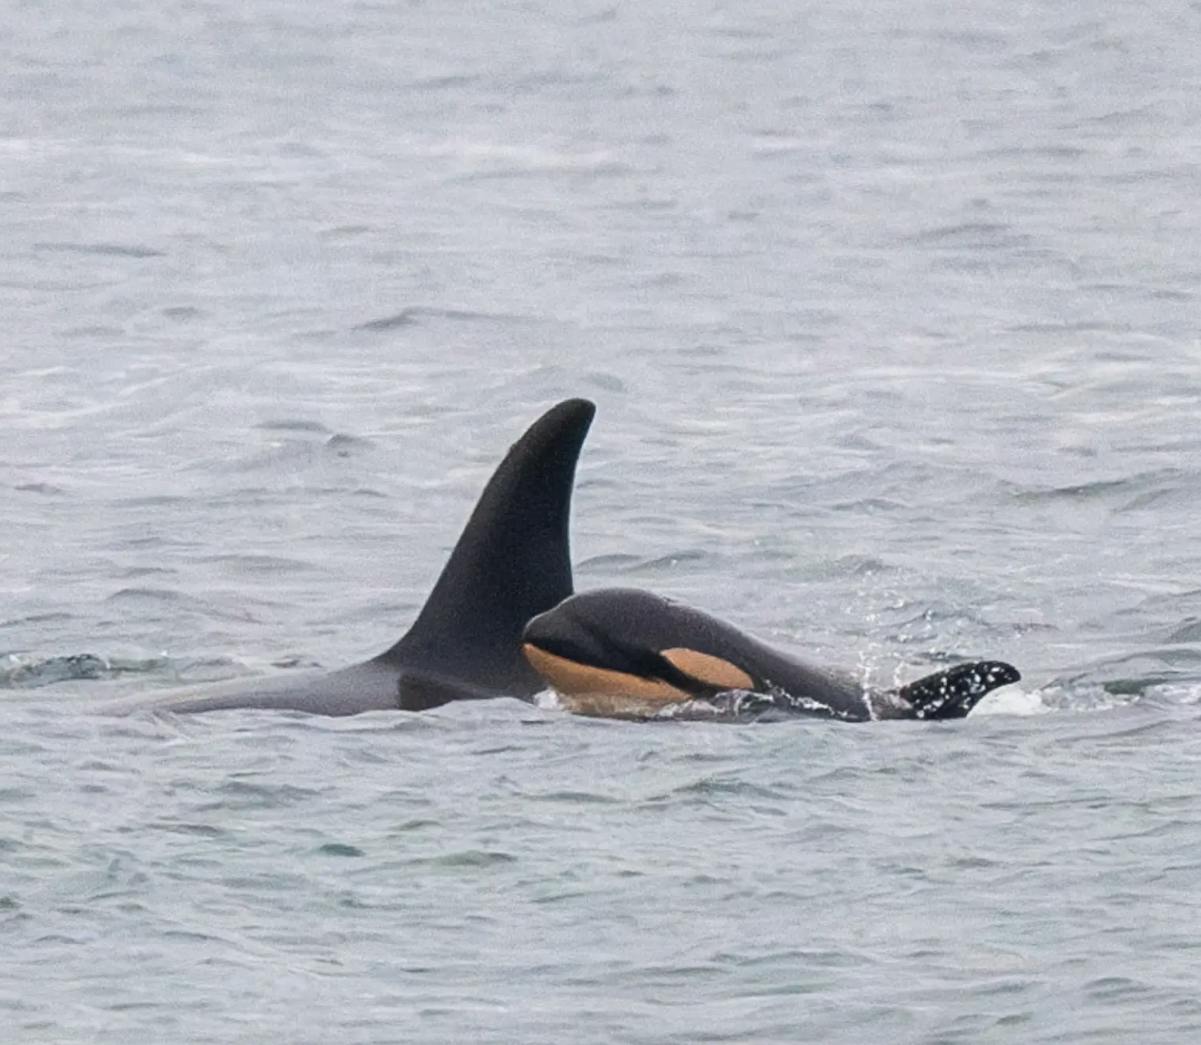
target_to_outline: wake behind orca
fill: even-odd
[[[961,664],[894,690],[869,691],[853,676],[810,665],[776,650],[715,617],[654,594],[634,589],[604,589],[573,595],[554,608],[531,619],[522,636],[524,653],[570,711],[584,715],[638,719],[661,718],[755,720],[799,716],[816,716],[854,722],[888,718],[945,719],[965,717],[990,690],[1020,680],[1020,673],[1009,664],[993,660]]]
[[[273,708],[339,716],[384,709],[425,710],[456,700],[508,696],[529,698],[545,686],[520,653],[520,637],[526,622],[573,594],[568,528],[576,463],[596,409],[592,402],[573,398],[551,408],[514,444],[489,481],[429,597],[409,630],[389,649],[368,661],[328,673],[280,676],[259,681],[240,680],[122,701],[98,709],[111,715],[143,710],[198,712],[238,708]]]

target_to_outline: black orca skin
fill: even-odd
[[[577,459],[596,410],[592,402],[571,398],[551,408],[513,445],[488,482],[429,597],[411,627],[390,649],[368,661],[328,673],[284,674],[259,680],[241,680],[128,699],[98,709],[105,714],[126,714],[141,710],[197,712],[238,708],[285,709],[340,717],[373,710],[423,710],[455,700],[507,696],[529,698],[545,686],[520,652],[520,636],[527,621],[571,595],[573,583],[569,549],[569,519]]]
[[[709,614],[644,590],[613,588],[580,593],[530,620],[522,636],[524,652],[569,710],[605,717],[739,719],[816,716],[854,722],[888,718],[943,719],[965,717],[987,692],[1020,679],[1017,669],[1001,661],[969,662],[941,671],[895,690],[869,690],[853,675],[812,665],[772,647]]]

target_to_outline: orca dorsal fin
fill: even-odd
[[[960,718],[965,717],[985,695],[997,688],[1020,680],[1020,673],[1012,665],[998,661],[981,661],[960,664],[920,679],[903,687],[896,693],[913,708],[913,717],[927,720]]]
[[[515,696],[532,695],[544,685],[520,653],[520,636],[527,621],[573,594],[568,527],[577,459],[595,412],[593,402],[571,398],[552,407],[515,442],[488,482],[431,593],[407,634],[375,660],[451,677]]]

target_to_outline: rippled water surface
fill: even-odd
[[[1201,1035],[1201,798],[1201,407],[1198,5],[794,5],[138,3],[9,5],[0,47],[0,309],[0,907],[2,1040],[23,1042],[862,1041],[1193,1042]],[[579,586],[644,586],[697,604],[804,656],[889,684],[970,656],[1012,660],[1025,676],[959,724],[635,725],[585,720],[507,700],[335,721],[263,712],[101,719],[90,710],[109,698],[189,682],[344,664],[379,652],[411,621],[502,449],[547,405],[570,394],[593,398],[600,409],[581,462],[572,534]]]

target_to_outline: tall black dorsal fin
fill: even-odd
[[[545,686],[520,653],[520,636],[527,621],[573,594],[568,528],[577,457],[594,415],[595,405],[584,399],[562,401],[538,419],[510,449],[485,488],[427,601],[407,634],[376,660],[405,666],[517,696],[533,694]]]
[[[997,688],[1020,680],[1020,673],[1011,665],[997,660],[965,663],[920,679],[900,689],[897,694],[912,706],[914,717],[920,719],[948,719],[965,717],[985,695]]]

